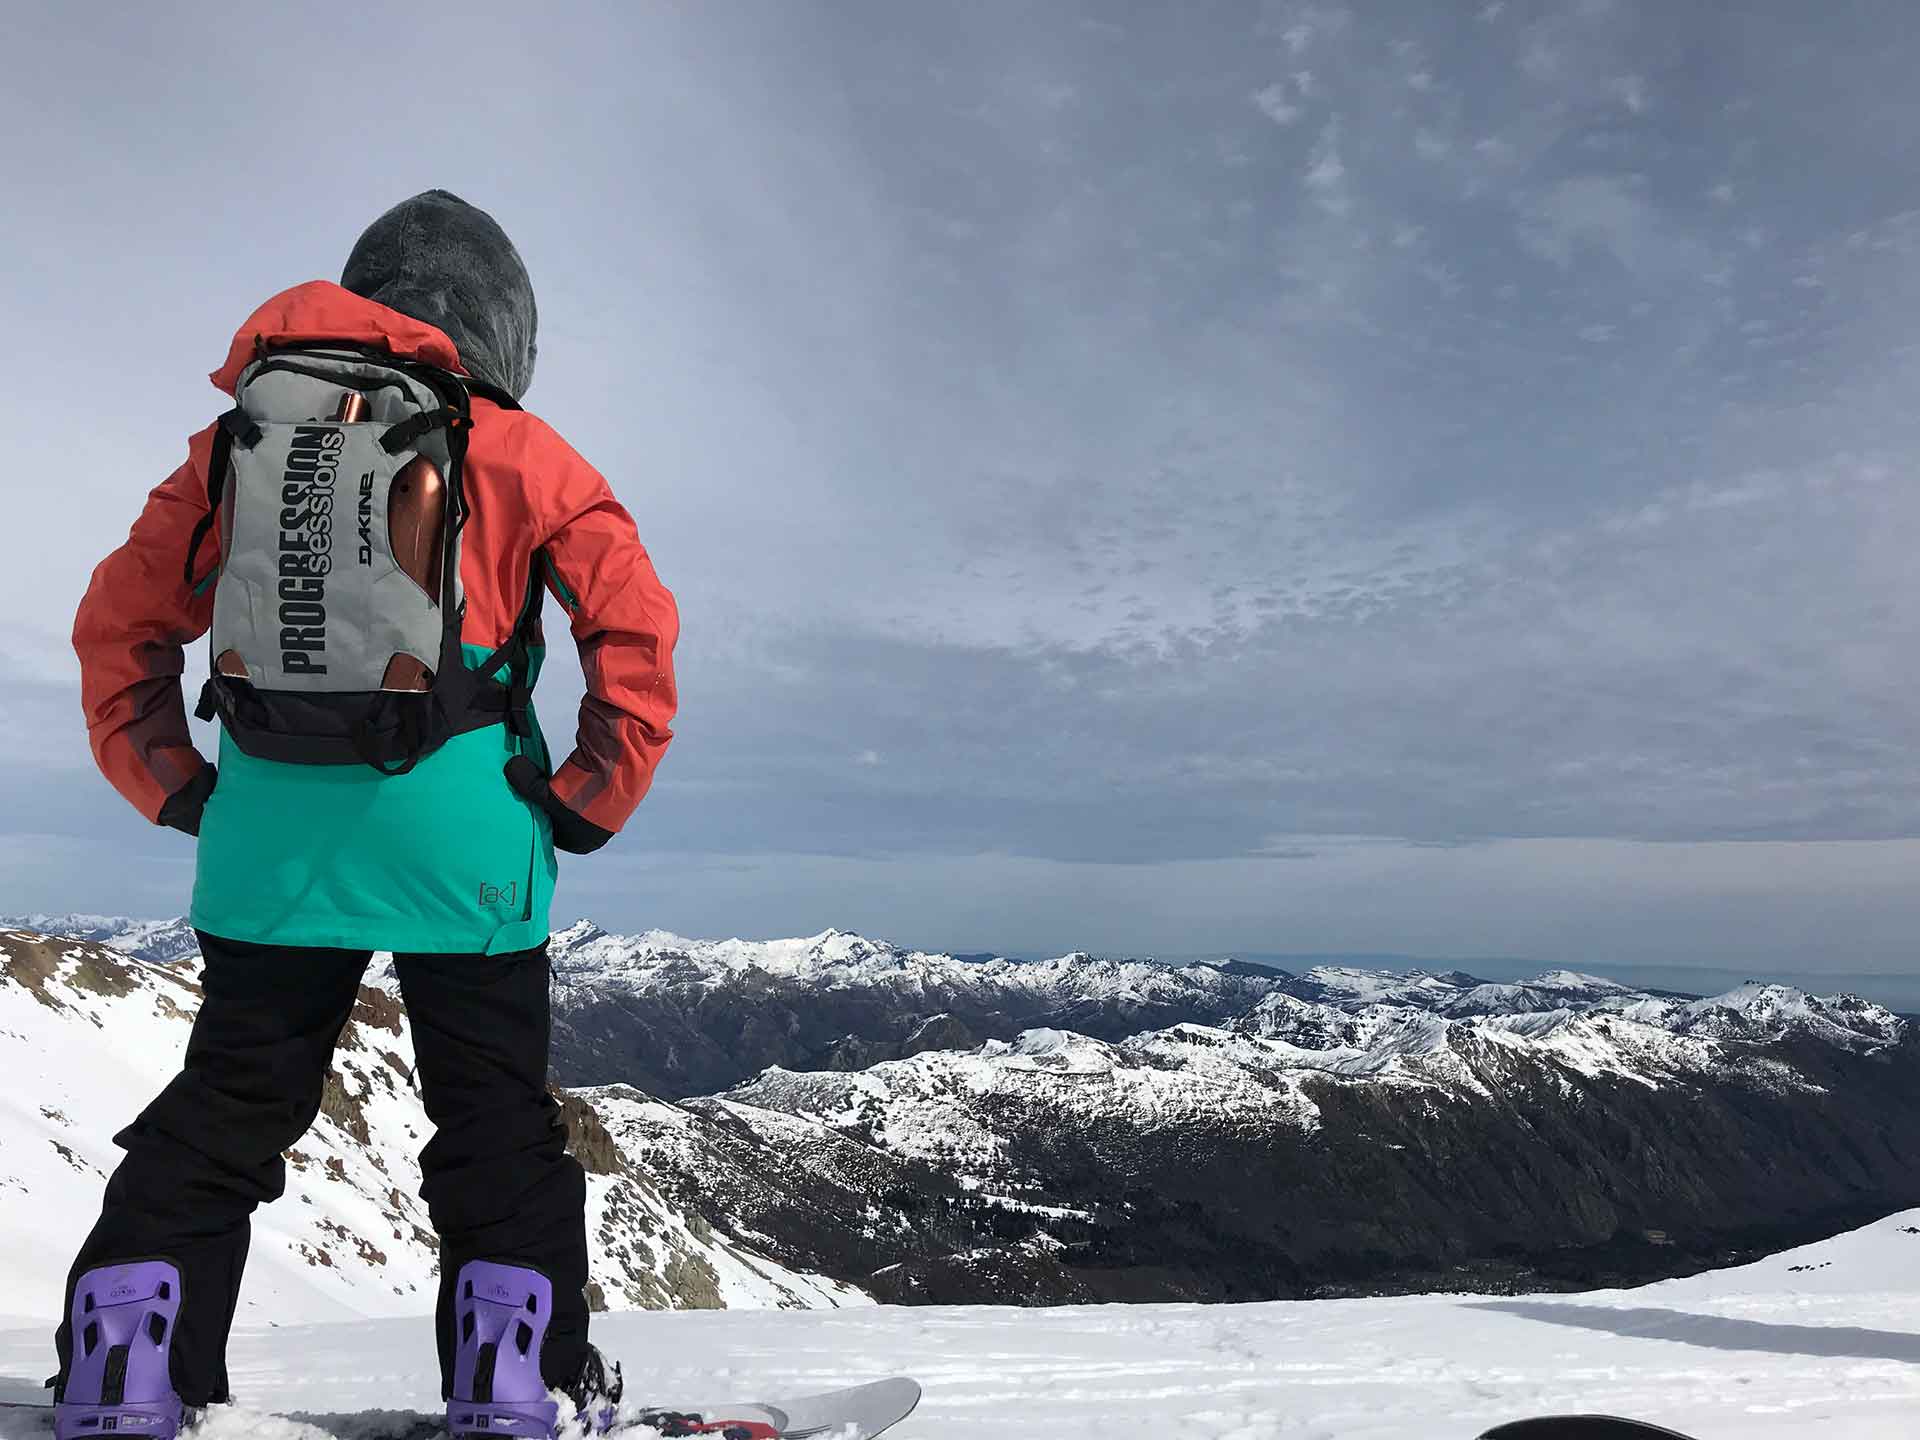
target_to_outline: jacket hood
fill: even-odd
[[[511,240],[490,215],[446,191],[435,188],[401,202],[376,220],[356,242],[339,282],[346,290],[438,329],[452,341],[470,374],[521,400],[531,383],[536,357],[537,310],[529,275]]]
[[[417,359],[443,369],[468,373],[451,337],[433,326],[360,297],[329,281],[310,281],[276,295],[260,306],[235,334],[226,362],[209,377],[218,388],[231,395],[244,368],[256,358],[261,344],[308,341],[342,341],[384,347],[395,355]]]

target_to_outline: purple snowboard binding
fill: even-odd
[[[175,1440],[183,1419],[183,1405],[170,1379],[170,1345],[181,1298],[181,1281],[176,1267],[166,1261],[153,1260],[94,1268],[81,1277],[75,1288],[70,1316],[74,1350],[55,1411],[55,1440],[97,1440],[101,1436],[135,1436],[142,1440]]]
[[[529,1440],[552,1440],[558,1434],[559,1409],[541,1375],[541,1350],[552,1309],[552,1284],[541,1272],[527,1267],[475,1260],[463,1266],[457,1278],[454,1319],[457,1328],[454,1393],[446,1408],[450,1434],[525,1437]],[[583,1393],[575,1396],[581,1428],[598,1435],[611,1428],[616,1413],[607,1395]],[[618,1394],[617,1370],[612,1388],[614,1400]]]

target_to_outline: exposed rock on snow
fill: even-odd
[[[1888,1011],[1845,996],[1822,1000],[1769,986],[1691,1004],[1573,975],[1496,988],[1435,979],[1320,974],[1310,1000],[1275,989],[1227,1027],[1186,1023],[1106,1042],[1055,1029],[877,1064],[858,1074],[771,1068],[724,1095],[750,1126],[779,1111],[891,1155],[947,1169],[1001,1220],[1002,1243],[911,1256],[868,1277],[875,1292],[894,1299],[987,1299],[1006,1283],[1030,1298],[1246,1297],[1414,1287],[1543,1288],[1670,1273],[1771,1234],[1780,1239],[1920,1195],[1920,1123],[1900,1087],[1920,1083],[1920,1054]],[[1053,1240],[1043,1262],[1008,1241]]]
[[[68,914],[56,915],[0,916],[0,928],[96,942],[148,961],[161,964],[195,958],[199,952],[198,939],[185,917],[156,921],[131,920],[125,917]]]
[[[177,1069],[199,996],[194,964],[153,964],[101,943],[56,938],[17,930],[0,930],[0,1053],[9,1079],[0,1093],[0,1265],[10,1309],[57,1314],[66,1265],[98,1211],[101,1185],[120,1157],[110,1139]],[[257,1214],[242,1313],[286,1321],[419,1312],[432,1307],[438,1250],[418,1188],[417,1152],[432,1132],[413,1085],[411,1033],[396,995],[367,985],[341,1038],[317,1125],[288,1155],[288,1194]],[[699,1215],[671,1203],[618,1152],[593,1155],[588,1218],[599,1240],[592,1279],[607,1306],[830,1305],[863,1298],[836,1283],[796,1274],[711,1230]],[[597,1131],[587,1103],[574,1100],[575,1147],[593,1149]]]

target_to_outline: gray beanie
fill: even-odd
[[[442,330],[453,342],[468,373],[520,400],[530,385],[535,365],[537,312],[529,275],[510,239],[490,215],[446,191],[435,188],[398,204],[375,221],[356,242],[339,282],[345,289]]]

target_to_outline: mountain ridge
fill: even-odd
[[[1919,1200],[1920,1124],[1906,1098],[1920,1082],[1920,1045],[1904,1020],[1871,1001],[1758,982],[1697,999],[1561,969],[1500,983],[1455,970],[1384,972],[1333,963],[1286,975],[1073,954],[1032,962],[911,952],[843,930],[778,941],[692,940],[659,930],[621,937],[584,921],[554,936],[554,1073],[571,1091],[582,1156],[653,1191],[658,1211],[685,1216],[798,1291],[831,1283],[883,1301],[977,1301],[1013,1290],[1030,1301],[1283,1298],[1441,1287],[1513,1291],[1684,1274],[1751,1243],[1793,1241]],[[128,923],[113,933],[127,947],[177,945],[177,929]],[[601,1243],[617,1248],[626,1219],[601,1215]]]

